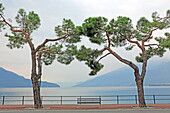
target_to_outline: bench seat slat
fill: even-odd
[[[101,104],[101,98],[77,98],[77,104]]]

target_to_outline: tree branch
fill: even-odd
[[[107,31],[108,30],[105,30],[108,42],[108,47],[104,48],[103,51],[106,50],[108,50],[110,52],[108,53],[99,59],[99,60],[105,57],[110,54],[112,54],[114,56],[120,61],[128,65],[132,68],[134,69],[135,73],[138,73],[139,73],[139,70],[137,66],[133,63],[132,62],[125,59],[124,59],[115,52],[111,50],[110,46],[111,44],[111,38],[110,40],[109,35]],[[131,41],[130,38],[128,38],[125,36],[121,34],[119,35],[121,35],[130,42],[133,43],[137,44],[141,49],[142,49],[142,48],[138,42],[136,41]],[[136,74],[134,75],[136,76],[134,77],[138,78],[140,77]]]
[[[100,50],[97,52],[99,53],[103,52],[108,49],[106,48],[104,48]]]
[[[59,38],[53,39],[47,39],[41,44],[37,47],[35,51],[37,51],[35,52],[39,51],[40,48],[41,50],[41,47],[45,46],[46,43],[51,42],[57,41],[63,39],[64,39],[71,35],[72,33],[68,34],[67,34]]]
[[[126,64],[130,66],[130,67],[134,69],[135,73],[139,73],[139,69],[138,68],[135,64],[128,60],[124,59],[115,52],[113,51],[109,48],[106,49],[121,62]],[[139,78],[139,75],[135,74],[135,78]]]
[[[65,53],[52,52],[47,50],[45,51],[40,51],[43,53],[56,54],[61,54],[61,55]]]
[[[3,22],[9,26],[11,30],[11,31],[16,32],[21,32],[25,35],[28,35],[26,34],[28,33],[23,30],[17,30],[13,29],[17,27],[14,27],[8,22],[6,20],[2,15],[1,13],[0,15],[3,20],[0,21]]]
[[[0,16],[2,19],[1,21],[8,25],[10,27],[11,31],[16,32],[20,32],[24,34],[27,41],[31,49],[34,50],[34,46],[33,43],[32,43],[30,38],[29,37],[30,34],[26,32],[23,30],[17,30],[13,28],[17,28],[15,27],[14,27],[8,22],[6,20],[1,13]]]
[[[102,59],[112,53],[108,53],[106,54],[99,59],[98,62]]]
[[[109,34],[107,30],[105,30],[106,36],[107,36],[108,44],[108,48],[110,48],[111,44],[111,40],[109,36]]]
[[[131,35],[128,37],[127,37],[121,33],[118,33],[123,37],[129,42],[135,44],[142,50],[143,50],[142,46],[140,45],[138,41],[133,41],[130,39]]]
[[[161,25],[158,26],[154,29],[151,30],[148,34],[149,34],[146,38],[142,40],[142,43],[146,42],[151,36],[153,32],[153,31],[157,30],[160,26]]]
[[[144,39],[142,41],[142,48],[143,48],[142,52],[143,58],[143,63],[142,68],[141,77],[144,78],[146,73],[147,59],[147,54],[145,50],[145,44],[144,44],[151,36],[153,32],[153,31],[157,30],[160,26],[161,25],[158,26],[154,29],[150,31],[148,36]],[[151,46],[150,44],[150,48],[153,48]]]
[[[147,44],[147,45],[143,45],[147,47],[148,46],[151,48],[153,46],[158,46],[158,48],[161,47],[157,44]]]
[[[168,20],[170,17],[162,17],[164,18],[159,18],[155,20],[160,22],[161,20],[165,21],[163,20]]]

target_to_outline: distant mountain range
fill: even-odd
[[[1,67],[0,68],[0,87],[32,87],[32,84],[30,79],[27,79],[22,76],[19,75],[10,71],[8,71],[4,69]],[[57,84],[44,81],[41,82],[41,87],[61,87]]]
[[[134,86],[135,84],[135,80],[134,76],[133,71],[130,67],[126,66],[127,67],[124,67],[114,71],[108,73],[100,76],[96,76],[95,78],[91,79],[79,84],[74,86],[75,87],[104,87],[121,86]],[[170,85],[170,61],[153,61],[148,63],[147,72],[144,81],[144,85],[147,86],[155,86]]]

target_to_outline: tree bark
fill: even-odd
[[[143,83],[143,79],[136,79],[137,90],[138,92],[138,97],[139,107],[142,108],[147,107],[146,104],[144,96],[144,92]]]
[[[43,107],[42,104],[40,93],[39,78],[37,74],[36,65],[36,54],[32,49],[32,55],[31,53],[32,57],[32,72],[31,77],[33,89],[34,101],[34,105],[36,109],[41,109]]]
[[[33,94],[34,96],[34,105],[36,109],[41,109],[43,107],[42,104],[40,93],[40,89],[38,80],[34,77],[35,78],[32,78]]]

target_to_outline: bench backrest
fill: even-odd
[[[82,103],[87,104],[90,103],[88,104],[92,103],[96,103],[101,104],[101,98],[77,98],[77,103],[80,104],[84,104]]]

